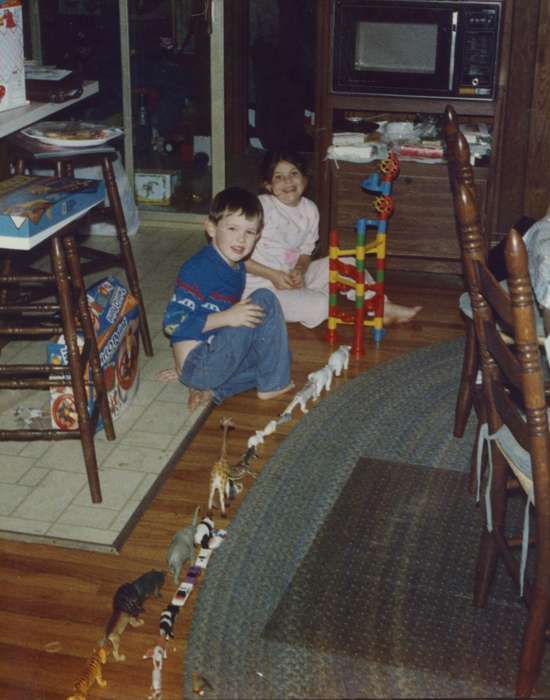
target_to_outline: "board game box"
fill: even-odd
[[[109,405],[113,419],[117,419],[130,403],[138,388],[139,382],[138,364],[139,352],[139,308],[135,299],[115,277],[110,276],[91,287],[87,292],[87,296],[98,344],[99,353],[108,395]],[[74,430],[79,425],[71,386],[56,386],[50,388],[50,412],[52,428],[60,430]],[[67,347],[62,336],[55,342],[48,343],[47,351],[48,363],[55,365],[68,365]],[[91,370],[86,367],[88,407],[89,413],[93,410],[96,398],[91,376]],[[97,426],[98,431],[103,428],[103,423],[100,417]]]
[[[14,176],[0,182],[0,247],[22,250],[30,249],[73,220],[81,216],[92,207],[103,203],[105,195],[105,183],[101,180],[32,176]]]

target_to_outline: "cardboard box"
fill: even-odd
[[[25,81],[24,56],[23,21],[22,0],[0,0],[0,112],[27,104]]]
[[[135,299],[115,277],[109,277],[90,288],[87,294],[97,339],[101,365],[103,369],[111,413],[114,420],[123,413],[138,389],[139,381],[138,367],[139,351],[139,308]],[[76,430],[78,421],[71,387],[51,387],[50,392],[50,411],[52,428],[60,430]],[[47,352],[48,362],[55,365],[68,365],[67,347],[62,336],[56,342],[48,343]],[[88,366],[85,371],[89,413],[94,409],[96,397],[91,377],[91,371]],[[99,418],[96,430],[103,429],[103,421]]]
[[[105,193],[104,181],[85,179],[32,176],[14,176],[0,182],[0,247],[22,250],[29,250],[71,221],[81,216],[88,210],[104,201]]]
[[[147,171],[136,171],[134,175],[136,199],[138,203],[161,205],[165,206],[169,205],[173,194],[180,181],[181,176],[178,170],[154,170],[152,169]]]

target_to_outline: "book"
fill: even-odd
[[[93,207],[104,202],[105,186],[103,181],[87,179],[34,176],[14,176],[0,182],[0,247],[19,250],[29,250],[74,220],[82,216]]]

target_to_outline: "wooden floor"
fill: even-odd
[[[291,397],[269,401],[259,401],[251,391],[227,402],[213,411],[131,535],[118,556],[0,540],[0,697],[4,700],[57,700],[69,696],[110,615],[112,595],[119,586],[153,568],[165,570],[165,554],[173,533],[191,520],[196,505],[206,506],[210,467],[218,457],[221,443],[220,417],[231,416],[238,427],[229,436],[229,460],[236,461],[245,450],[248,437],[283,410]],[[389,297],[395,302],[424,305],[417,320],[410,324],[389,329],[378,350],[367,336],[365,358],[352,361],[346,375],[334,381],[332,390],[360,373],[409,351],[460,336],[464,330],[456,307],[460,291],[459,280],[452,283],[426,279],[404,280],[394,273],[388,284]],[[142,700],[149,695],[152,662],[141,657],[157,641],[160,612],[169,602],[176,587],[172,579],[167,576],[162,599],[147,601],[143,627],[127,629],[122,638],[121,650],[127,654],[127,662],[116,662],[109,658],[104,668],[105,689],[94,685],[87,697],[122,700]],[[325,329],[307,330],[294,324],[289,327],[293,357],[293,378],[299,388],[305,381],[307,374],[325,364],[331,350],[324,340]],[[163,671],[163,700],[181,700],[183,662],[197,590],[177,618],[174,639],[170,641]],[[301,417],[296,408],[293,421],[266,440],[264,456],[254,464],[258,471]],[[225,527],[254,482],[247,480],[243,494],[232,504],[227,521],[214,512],[216,527]],[[342,342],[349,342],[351,329],[347,326],[342,334]],[[354,410],[350,405],[350,421]]]

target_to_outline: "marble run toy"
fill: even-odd
[[[362,218],[357,220],[356,225],[357,238],[355,248],[345,249],[340,248],[338,232],[334,230],[330,232],[329,245],[329,310],[327,339],[332,345],[338,341],[336,330],[339,324],[354,325],[354,337],[351,350],[353,355],[357,357],[364,355],[364,327],[371,327],[374,340],[378,346],[386,332],[383,326],[384,308],[384,287],[387,223],[394,210],[393,198],[391,194],[393,182],[399,174],[399,160],[393,152],[388,157],[379,164],[378,170],[362,181],[361,186],[364,190],[378,195],[372,203],[378,218]],[[365,284],[365,259],[368,254],[376,256],[374,283]],[[355,303],[354,312],[338,306],[339,295],[344,295]],[[373,241],[367,243],[367,231],[369,227],[376,227],[376,235]]]

